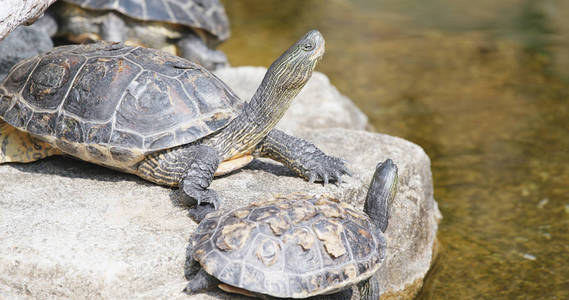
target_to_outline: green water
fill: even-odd
[[[326,38],[327,53],[317,69],[327,74],[340,91],[351,98],[370,118],[377,131],[405,138],[422,146],[431,158],[436,198],[444,217],[439,230],[440,251],[418,299],[569,299],[569,30],[569,3],[558,1],[383,0],[321,0],[270,1],[266,0],[225,0],[225,5],[232,22],[233,36],[223,47],[233,65],[267,65],[307,30],[317,27]]]

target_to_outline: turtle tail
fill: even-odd
[[[61,152],[50,145],[33,137],[28,133],[19,130],[0,119],[0,164],[8,162],[15,162],[26,163],[35,161],[49,156],[62,154]]]

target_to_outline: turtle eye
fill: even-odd
[[[311,41],[306,41],[308,42],[304,42],[301,46],[301,49],[305,51],[309,51],[313,49],[314,49],[314,43]]]

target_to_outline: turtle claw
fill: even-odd
[[[209,204],[213,205],[216,210],[220,207],[221,203],[221,199],[214,190],[210,189],[196,190],[198,189],[188,188],[184,187],[184,191],[188,196],[192,198],[197,202],[197,206],[204,204]]]
[[[345,174],[351,176],[351,174],[345,165],[343,160],[332,156],[323,155],[307,164],[305,174],[305,178],[308,178],[309,183],[313,183],[316,181],[320,181],[325,185],[334,182],[338,186],[342,183],[341,176]]]
[[[315,173],[310,173],[309,179],[309,183],[311,184],[315,182],[316,178],[316,177]]]
[[[342,181],[340,173],[337,170],[335,173],[334,171],[335,181],[336,185],[339,186],[341,185]]]

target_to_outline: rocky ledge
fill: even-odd
[[[197,226],[188,216],[179,191],[146,182],[136,177],[68,158],[56,157],[30,164],[9,164],[0,166],[0,287],[0,298],[150,298],[235,299],[219,290],[189,297],[181,292],[185,285],[183,269],[188,238]],[[362,113],[330,84],[324,75],[316,73],[279,125],[283,129],[313,142],[327,153],[347,159],[352,173],[339,187],[332,185],[310,184],[296,176],[283,166],[268,160],[256,160],[246,168],[215,180],[212,185],[225,200],[224,208],[233,208],[244,205],[253,200],[293,192],[327,193],[361,208],[376,163],[391,157],[399,167],[400,181],[387,232],[388,256],[380,271],[380,284],[384,292],[382,298],[411,298],[419,288],[432,260],[438,220],[440,216],[433,193],[429,158],[419,146],[398,138],[362,131],[367,122]],[[264,71],[261,67],[226,69],[220,76],[230,84],[249,88],[235,91],[245,98],[254,91]],[[318,109],[309,108],[318,100]]]

